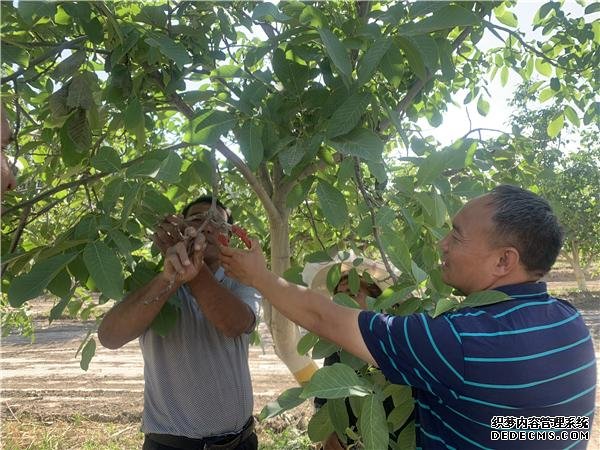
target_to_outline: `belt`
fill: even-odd
[[[241,432],[219,436],[197,439],[180,436],[151,433],[146,434],[147,438],[160,444],[183,450],[233,450],[251,436],[254,432],[254,418],[251,416],[244,426]]]

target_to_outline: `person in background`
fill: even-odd
[[[562,230],[548,202],[532,192],[511,185],[502,185],[470,201],[452,219],[452,230],[440,241],[442,280],[465,295],[491,290],[502,292],[506,296],[493,303],[446,313],[434,318],[425,313],[395,316],[340,306],[318,293],[288,282],[267,270],[265,259],[256,240],[249,251],[221,247],[221,260],[227,274],[258,289],[280,312],[304,328],[332,342],[366,362],[378,367],[390,382],[411,386],[415,400],[416,447],[432,449],[585,449],[589,438],[595,409],[596,357],[590,333],[579,312],[569,302],[551,296],[541,278],[553,267],[563,242]]]
[[[7,191],[15,188],[16,184],[16,180],[13,172],[5,154],[5,148],[9,145],[12,140],[12,131],[6,115],[6,112],[3,106],[0,106],[0,145],[1,149],[0,156],[0,185],[1,183],[0,198]]]
[[[341,251],[335,260],[323,263],[307,263],[302,273],[302,278],[304,282],[310,289],[328,296],[327,283],[327,274],[336,264],[340,265],[341,277],[334,290],[333,295],[341,293],[346,294],[356,301],[360,308],[366,310],[368,309],[367,298],[377,299],[383,291],[393,283],[383,264],[361,257],[357,257],[352,253],[345,255]],[[323,450],[343,450],[355,442],[346,436],[346,444],[334,431],[322,444]],[[348,399],[346,399],[346,408],[349,420],[349,427],[356,430],[358,419],[354,414]],[[337,351],[324,359],[323,366],[330,366],[341,361],[341,351]],[[352,269],[356,271],[359,281],[358,289],[353,292],[349,280],[349,274]],[[388,397],[384,403],[387,416],[393,409],[394,405],[392,399]],[[314,405],[317,410],[326,404],[327,400],[320,398],[314,398]],[[393,435],[396,439],[399,430]]]

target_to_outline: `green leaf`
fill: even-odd
[[[385,231],[381,237],[383,246],[390,258],[391,262],[405,273],[412,274],[412,262],[409,250],[403,238],[397,233],[390,231]]]
[[[28,26],[33,25],[42,17],[48,17],[52,18],[56,13],[56,4],[52,2],[38,1],[19,1],[17,9],[19,15]],[[34,20],[36,17],[38,20]]]
[[[329,399],[327,402],[330,419],[336,433],[343,443],[347,443],[346,434],[346,430],[350,424],[346,403],[346,399],[342,398],[338,399]]]
[[[368,161],[381,161],[383,149],[383,142],[375,133],[367,129],[359,128],[346,135],[338,137],[328,142],[334,149],[345,155],[357,156]]]
[[[323,13],[318,9],[312,6],[306,5],[299,17],[300,23],[304,25],[309,25],[315,28],[324,28],[327,24],[327,20]]]
[[[402,49],[410,67],[415,75],[422,80],[427,80],[427,71],[425,62],[423,57],[413,41],[405,38],[398,38],[396,41],[401,49]]]
[[[398,437],[397,442],[397,448],[402,449],[412,449],[416,448],[416,437],[415,424],[412,420],[402,431]]]
[[[17,64],[23,67],[28,67],[30,58],[29,53],[25,49],[5,43],[4,41],[0,42],[0,46],[2,57],[2,62],[5,64]]]
[[[180,179],[180,173],[183,162],[181,158],[176,152],[172,151],[167,156],[162,162],[159,167],[158,171],[155,176],[155,179],[163,181],[170,183],[178,183]]]
[[[560,113],[551,121],[547,127],[547,133],[550,138],[554,138],[558,136],[563,127],[564,123],[564,114]]]
[[[541,91],[539,97],[539,101],[543,103],[544,102],[555,96],[556,96],[557,92],[554,90],[550,88],[546,88]]]
[[[594,2],[596,3],[592,3],[587,6],[584,11],[584,14],[593,14],[597,12],[600,12],[600,2]]]
[[[78,74],[73,77],[69,85],[67,101],[66,102],[69,107],[76,108],[81,108],[87,110],[95,106],[91,88],[86,76],[83,74]]]
[[[336,293],[333,298],[334,303],[347,307],[355,309],[361,309],[361,306],[349,295],[345,293]],[[358,285],[360,288],[360,280],[357,274],[356,269],[352,269],[349,273],[349,279],[352,278],[358,281]],[[354,291],[357,292],[358,288]],[[352,274],[355,274],[353,278]]]
[[[214,110],[203,114],[192,122],[193,132],[189,143],[195,144],[214,145],[220,137],[220,136],[225,135],[232,129],[236,122],[236,118],[227,112],[219,110]]]
[[[452,56],[453,53],[451,43],[445,39],[438,42],[438,52],[440,60],[441,69],[445,80],[453,80],[456,72],[454,62]]]
[[[320,338],[313,348],[311,355],[312,359],[319,359],[326,358],[331,355],[339,351],[340,347],[323,338]]]
[[[91,338],[84,347],[82,351],[82,357],[80,362],[80,366],[82,370],[87,371],[89,367],[91,360],[95,354],[96,348],[96,344],[95,339]]]
[[[94,16],[90,21],[86,22],[81,22],[80,24],[89,38],[92,43],[96,44],[101,44],[104,39],[104,30],[102,25],[98,18]]]
[[[297,352],[301,355],[306,355],[315,345],[319,341],[319,337],[312,333],[308,332],[298,341],[297,346]]]
[[[357,126],[359,122],[370,102],[371,97],[370,94],[354,94],[344,101],[340,106],[333,114],[328,123],[327,128],[327,137],[332,138],[349,133],[351,131]]]
[[[157,47],[162,54],[175,62],[181,70],[186,64],[190,64],[193,60],[183,45],[174,41],[165,34],[151,33],[149,37],[145,39],[145,42],[152,47]]]
[[[299,397],[303,389],[302,387],[294,387],[286,390],[280,394],[276,401],[269,403],[262,409],[258,418],[261,421],[277,416],[286,411],[293,409],[303,403],[305,399]]]
[[[538,72],[542,75],[549,77],[552,75],[552,66],[543,59],[541,58],[536,58],[535,61],[535,67]]]
[[[503,66],[501,70],[500,78],[501,82],[501,86],[506,86],[509,76],[509,71],[508,67],[504,66]]]
[[[496,18],[498,21],[505,25],[513,28],[517,28],[518,26],[518,21],[517,17],[513,12],[508,10],[504,10],[504,12],[500,14],[496,13],[497,9],[498,8],[494,9],[494,10]]]
[[[333,398],[342,398],[350,396],[365,396],[371,394],[371,389],[368,383],[364,379],[360,379],[353,369],[340,363],[336,363],[330,366],[326,366],[318,370],[312,377],[304,389],[301,395],[302,398],[317,397],[328,399]]]
[[[312,442],[316,442],[325,441],[334,430],[333,424],[331,422],[328,411],[329,407],[328,403],[325,403],[311,418],[307,427],[307,433]]]
[[[300,141],[296,140],[292,145],[286,148],[278,154],[278,158],[280,163],[283,170],[286,175],[290,175],[293,169],[301,162],[305,155],[305,148]]]
[[[344,226],[348,217],[348,210],[345,198],[342,193],[329,183],[323,180],[319,180],[316,190],[316,193],[322,213],[330,224],[337,228],[340,228]]]
[[[574,126],[579,127],[580,125],[580,120],[577,113],[572,107],[567,105],[565,108],[564,113],[567,118]]]
[[[286,200],[286,206],[292,210],[296,208],[306,199],[314,181],[314,177],[308,177],[300,183],[295,183]]]
[[[560,80],[556,77],[552,77],[550,81],[550,85],[551,89],[555,91],[559,91],[561,87],[560,84]]]
[[[75,258],[75,253],[58,255],[35,263],[29,272],[19,275],[12,280],[9,286],[7,293],[8,299],[11,306],[17,308],[24,304],[26,301],[39,296],[48,285],[67,264]]]
[[[358,86],[362,85],[369,81],[377,69],[383,57],[389,49],[391,45],[391,40],[387,37],[381,37],[376,40],[369,48],[360,60],[358,64],[357,74],[358,76]]]
[[[446,167],[447,155],[442,152],[436,152],[430,154],[419,166],[417,174],[417,180],[420,185],[427,185],[433,182],[442,172]]]
[[[437,301],[434,312],[432,315],[433,319],[457,307],[459,303],[456,299],[452,298],[442,298]]]
[[[378,399],[376,395],[369,395],[363,401],[358,424],[359,430],[362,436],[365,450],[379,450],[388,448],[389,438],[385,409],[382,402]]]
[[[272,21],[270,19],[280,22],[287,21],[292,18],[278,10],[277,5],[267,2],[262,2],[257,4],[252,13],[252,20],[268,19],[268,21]]]
[[[341,278],[341,263],[333,264],[329,269],[327,273],[326,282],[327,289],[331,294],[335,289],[339,283]]]
[[[63,126],[60,133],[63,158],[68,165],[75,165],[90,151],[92,138],[91,133],[84,110],[79,110],[69,117]]]
[[[345,47],[333,32],[326,28],[319,29],[319,34],[329,57],[333,63],[346,78],[350,78],[352,67],[348,53]]]
[[[71,278],[69,274],[66,265],[47,286],[47,287],[50,292],[60,298],[64,298],[68,296],[71,290]]]
[[[420,36],[417,36],[406,38],[411,42],[419,53],[425,66],[428,68],[431,73],[435,72],[439,66],[439,60],[438,45],[434,39],[427,35]]]
[[[95,168],[101,172],[105,172],[110,173],[120,170],[121,166],[120,156],[117,151],[112,148],[107,146],[104,146],[100,148],[95,156],[91,158],[91,165]]]
[[[484,99],[483,95],[480,95],[477,104],[477,109],[480,115],[485,116],[489,113],[489,110],[490,106],[488,101]]]
[[[63,60],[58,64],[54,70],[54,76],[57,78],[61,78],[69,76],[79,68],[86,60],[86,54],[84,50],[79,50],[74,52],[68,57]]]
[[[86,244],[83,254],[83,260],[86,267],[99,290],[107,297],[118,300],[122,298],[124,281],[121,264],[115,252],[103,242],[97,241]]]
[[[407,36],[426,34],[436,31],[457,27],[475,26],[481,24],[481,18],[469,10],[457,5],[449,5],[436,11],[430,16],[423,19],[418,22],[407,24],[400,26],[398,30],[400,34]]]
[[[485,291],[475,292],[467,296],[465,300],[460,303],[459,308],[472,307],[477,307],[492,304],[511,299],[511,297],[503,292],[495,290],[487,290]]]
[[[141,103],[137,97],[130,98],[130,100],[123,116],[125,128],[136,136],[138,147],[141,147],[145,141],[145,119]]]
[[[263,129],[263,125],[257,125],[251,122],[246,122],[238,131],[236,134],[240,148],[248,165],[253,171],[257,170],[264,157],[264,149],[262,139]]]
[[[178,317],[178,308],[174,306],[168,302],[163,305],[160,311],[154,319],[151,324],[151,329],[155,332],[160,336],[164,337],[176,326]]]

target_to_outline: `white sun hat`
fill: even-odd
[[[311,289],[328,296],[332,295],[327,288],[327,275],[330,269],[335,265],[341,263],[341,274],[349,272],[354,267],[360,276],[366,271],[375,283],[382,291],[389,287],[393,284],[393,280],[382,263],[363,257],[358,257],[351,251],[347,252],[340,252],[330,261],[315,263],[307,263],[304,268],[302,274],[302,278],[305,284]],[[361,262],[355,262],[358,258]]]

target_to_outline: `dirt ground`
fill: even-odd
[[[44,423],[56,421],[68,421],[78,417],[95,422],[134,424],[139,423],[143,400],[143,363],[137,340],[116,351],[107,350],[98,344],[95,355],[87,372],[81,370],[75,354],[82,340],[95,326],[95,321],[85,322],[70,320],[58,320],[49,325],[43,314],[53,306],[51,301],[39,301],[32,305],[37,312],[35,342],[31,344],[28,338],[12,335],[3,339],[0,349],[1,369],[0,380],[2,384],[1,404],[2,434],[5,435],[7,422],[18,421],[24,417]],[[261,323],[260,330],[263,345],[250,348],[250,365],[255,396],[255,413],[259,413],[263,406],[276,398],[278,394],[290,387],[296,386],[294,379],[272,350],[271,339],[265,325]],[[590,295],[570,294],[574,302],[582,311],[593,332],[597,354],[600,359],[600,291]],[[597,412],[590,449],[600,448],[600,432]],[[309,409],[305,407],[305,412],[300,412],[299,427],[305,428]],[[566,286],[556,284],[556,290],[561,290]],[[600,406],[600,390],[597,402]]]

